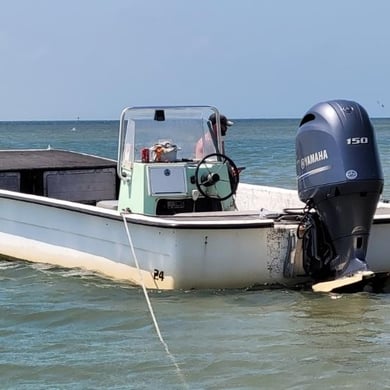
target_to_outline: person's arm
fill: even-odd
[[[202,159],[203,157],[203,137],[197,141],[195,148],[195,159]]]

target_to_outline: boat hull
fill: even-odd
[[[3,256],[66,267],[77,267],[100,273],[109,277],[127,280],[136,285],[143,283],[149,288],[166,289],[219,288],[240,288],[258,284],[271,284],[283,282],[282,271],[287,242],[288,230],[274,228],[273,221],[253,217],[248,221],[244,216],[234,221],[229,217],[205,222],[202,218],[180,217],[160,218],[129,214],[124,217],[115,211],[102,209],[96,207],[6,191],[2,191],[0,199],[1,217],[1,252]],[[124,225],[126,219],[129,235]]]
[[[112,278],[128,281],[133,284],[158,289],[195,289],[244,288],[256,285],[270,286],[274,285],[291,286],[307,281],[307,276],[285,277],[284,268],[291,255],[291,237],[295,237],[296,225],[279,225],[255,212],[198,213],[173,216],[155,217],[133,214],[122,215],[116,211],[72,202],[0,190],[0,253],[7,257],[71,268],[80,268]],[[386,238],[390,233],[390,216],[385,213],[374,220],[367,258],[371,269],[375,272],[388,272],[390,268],[386,253]],[[261,201],[260,186],[248,186],[250,196],[245,201],[248,207]]]

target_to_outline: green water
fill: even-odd
[[[326,295],[286,290],[262,291],[201,291],[151,292],[150,297],[162,334],[171,354],[167,353],[156,333],[142,290],[75,270],[66,270],[22,262],[0,261],[0,389],[303,389],[390,389],[388,370],[390,363],[390,295],[384,294]],[[242,181],[295,188],[295,161],[294,138],[298,120],[237,120],[229,133],[226,145],[229,154],[239,166],[247,166]],[[0,122],[0,148],[41,147],[61,147],[116,158],[117,122]],[[386,181],[390,176],[390,119],[374,120]],[[385,196],[390,197],[389,187],[386,183]]]

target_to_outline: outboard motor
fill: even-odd
[[[298,190],[300,199],[307,204],[303,238],[303,264],[305,271],[317,281],[329,280],[352,275],[360,271],[367,271],[366,256],[370,230],[373,218],[383,187],[383,176],[373,127],[364,108],[355,102],[343,100],[335,100],[317,104],[308,111],[301,121],[296,138],[296,147]]]

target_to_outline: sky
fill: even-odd
[[[0,0],[1,10],[0,37],[0,121],[29,120],[118,119],[123,108],[129,106],[152,105],[213,105],[230,118],[301,118],[315,103],[332,99],[349,99],[359,102],[372,117],[390,117],[390,43],[390,0],[109,0]]]

